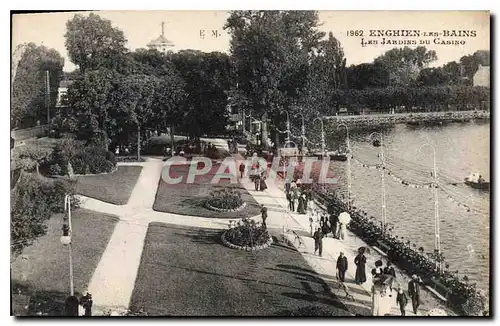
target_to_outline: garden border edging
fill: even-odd
[[[210,204],[208,200],[207,200],[205,204],[206,208],[207,208],[210,210],[211,210],[219,212],[235,212],[239,211],[243,209],[247,206],[247,204],[246,202],[242,202],[244,203],[238,207],[234,209],[223,209],[215,207],[211,205]]]
[[[265,249],[269,247],[273,242],[271,235],[265,244],[253,247],[245,246],[239,246],[231,243],[227,240],[226,240],[225,236],[228,231],[226,229],[221,235],[221,240],[224,245],[230,248],[235,249],[247,251],[255,251]]]

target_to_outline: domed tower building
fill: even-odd
[[[175,46],[172,42],[165,38],[164,33],[164,27],[165,23],[163,22],[162,21],[161,28],[161,35],[157,38],[148,43],[147,46],[150,49],[155,49],[163,53],[165,53],[169,50]]]

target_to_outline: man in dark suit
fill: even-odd
[[[344,282],[345,280],[345,274],[348,268],[348,261],[346,257],[344,256],[343,252],[340,252],[340,254],[337,260],[337,265],[336,265],[338,273],[338,277],[341,282]]]
[[[412,301],[412,305],[414,314],[417,315],[418,309],[420,305],[420,286],[421,280],[416,274],[412,275],[412,279],[408,284],[408,293]]]

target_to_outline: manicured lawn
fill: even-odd
[[[142,170],[142,166],[119,166],[117,171],[110,174],[106,174],[89,176],[82,176],[77,178],[77,193],[89,197],[113,204],[122,205],[127,204],[135,185]]]
[[[69,248],[60,244],[60,238],[62,234],[62,214],[57,214],[47,221],[47,233],[33,244],[25,249],[22,255],[18,256],[11,264],[11,279],[14,293],[18,293],[17,289],[20,289],[22,294],[32,295],[31,311],[51,311],[51,314],[60,315],[64,300],[69,294]],[[118,219],[113,216],[82,209],[76,209],[72,214],[73,242],[72,240],[73,254],[74,283],[75,292],[82,292],[86,290],[95,269],[107,245]],[[46,302],[42,307],[32,307],[37,302]]]
[[[327,284],[309,267],[298,251],[283,244],[275,243],[269,248],[252,253],[235,250],[224,246],[220,242],[220,231],[187,227],[157,223],[152,223],[149,227],[133,294],[130,309],[137,310],[142,308],[151,316],[275,316],[290,315],[292,311],[313,305],[324,309],[336,316],[351,315],[344,304],[339,301],[330,291]]]
[[[206,217],[225,218],[241,218],[254,216],[260,214],[260,209],[257,202],[239,182],[232,185],[230,179],[222,179],[215,184],[211,183],[220,165],[215,163],[210,172],[204,175],[196,176],[193,183],[188,183],[185,181],[188,174],[190,165],[172,165],[170,168],[170,176],[174,178],[182,175],[184,181],[178,184],[168,184],[160,179],[153,209],[157,211],[171,213],[186,215]],[[210,210],[205,207],[205,202],[209,198],[212,191],[223,189],[226,187],[232,187],[237,189],[241,193],[242,199],[248,204],[245,208],[237,212],[229,212],[223,213]]]

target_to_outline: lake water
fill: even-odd
[[[420,149],[422,144],[429,143],[435,147],[438,181],[440,187],[438,192],[440,224],[441,250],[452,271],[458,270],[461,275],[466,275],[482,289],[487,290],[489,285],[490,199],[489,193],[470,188],[462,182],[472,171],[481,174],[485,180],[490,181],[490,124],[467,123],[435,127],[409,127],[402,124],[384,132],[384,151],[387,170],[392,174],[385,176],[387,222],[394,228],[393,232],[410,240],[430,253],[434,248],[434,196],[431,188],[425,185],[432,182],[433,150],[427,146]],[[351,146],[354,159],[351,164],[352,190],[354,205],[381,220],[381,171],[371,167],[380,163],[378,155],[381,147],[374,147],[367,139],[366,135],[352,135]],[[335,165],[347,165],[347,162],[335,162]]]

